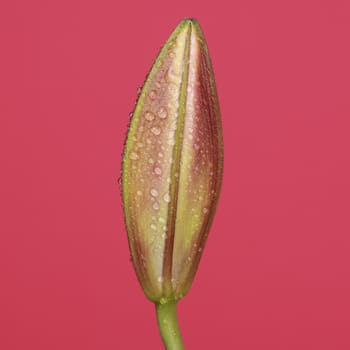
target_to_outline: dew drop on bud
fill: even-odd
[[[154,173],[158,175],[161,175],[162,171],[160,167],[155,167],[154,169]]]
[[[129,156],[130,159],[133,160],[137,160],[139,157],[137,153],[133,152],[131,152]]]
[[[160,208],[159,204],[157,203],[159,202],[155,202],[152,207],[153,207],[154,210],[159,210]]]
[[[152,188],[150,192],[153,197],[157,197],[159,193],[158,192],[156,189]]]
[[[165,202],[169,203],[171,199],[169,193],[166,193],[163,197],[163,198]]]
[[[155,117],[153,113],[149,111],[147,111],[144,115],[145,119],[149,121],[155,120],[154,119]]]
[[[163,119],[167,118],[167,110],[163,107],[161,107],[158,112],[158,114],[159,118]]]
[[[151,128],[151,132],[155,135],[159,135],[161,133],[161,129],[158,127],[156,126]]]
[[[157,94],[156,91],[152,90],[149,95],[149,97],[152,101],[153,100],[155,99]]]

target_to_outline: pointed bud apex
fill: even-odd
[[[185,19],[179,24],[161,50],[144,84],[137,102],[130,125],[124,151],[122,177],[122,190],[124,213],[132,259],[140,283],[148,298],[155,301],[180,298],[188,291],[196,271],[215,211],[221,184],[223,165],[223,150],[220,115],[214,78],[207,47],[199,25],[195,20]]]

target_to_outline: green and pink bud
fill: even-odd
[[[194,20],[186,19],[179,24],[161,50],[148,75],[140,94],[131,120],[124,151],[122,175],[122,191],[124,214],[133,264],[139,281],[147,297],[156,303],[177,300],[186,294],[194,278],[214,215],[220,190],[223,168],[223,147],[220,114],[213,72],[206,44],[198,23]]]

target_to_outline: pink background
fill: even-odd
[[[162,349],[155,320],[154,307],[143,295],[130,263],[117,182],[120,170],[122,148],[129,114],[133,109],[136,93],[160,47],[182,18],[192,16],[199,20],[207,39],[215,70],[222,113],[225,140],[225,169],[221,200],[200,268],[190,293],[179,305],[179,318],[187,349],[349,350],[350,346],[350,72],[350,2],[346,0],[241,1],[164,1],[72,0],[50,1],[2,0],[0,7],[0,348],[5,350]]]

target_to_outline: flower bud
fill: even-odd
[[[221,184],[223,168],[223,149],[220,114],[213,72],[206,44],[198,23],[192,19],[185,19],[176,28],[161,50],[141,90],[130,124],[124,150],[122,174],[122,191],[124,214],[132,260],[139,281],[145,293],[150,300],[157,302],[172,299],[177,300],[186,294],[195,275],[215,211]]]

